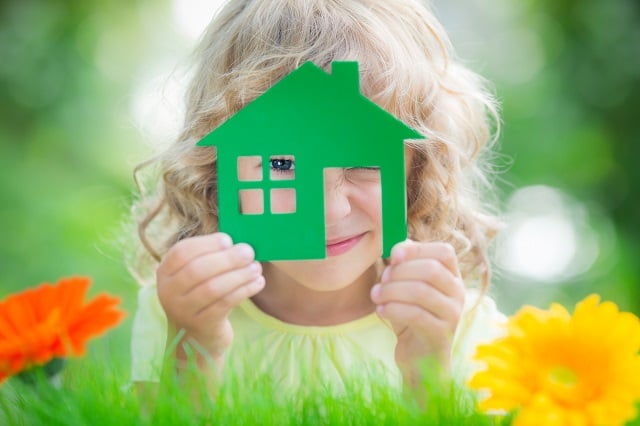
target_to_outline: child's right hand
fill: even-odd
[[[157,270],[157,289],[160,302],[170,323],[176,331],[184,329],[186,333],[184,339],[189,340],[193,339],[206,350],[214,360],[220,358],[233,339],[233,331],[228,320],[230,310],[244,300],[258,293],[264,287],[265,281],[260,263],[256,261],[253,249],[245,243],[233,244],[229,235],[222,233],[216,233],[209,235],[192,237],[178,242],[164,256]],[[177,355],[180,359],[181,344]]]

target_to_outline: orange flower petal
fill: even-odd
[[[70,355],[80,355],[84,353],[86,342],[118,324],[124,316],[124,312],[117,309],[120,299],[103,294],[85,304],[84,299],[90,284],[90,279],[85,277],[62,278],[57,284],[44,283],[39,286],[8,297],[0,303],[0,383],[7,377],[33,365],[44,364],[54,357],[62,357]]]
[[[104,294],[98,296],[90,303],[84,307],[69,325],[69,335],[74,353],[80,354],[84,353],[84,345],[88,339],[102,334],[107,330],[121,321],[125,313],[116,309],[121,300]]]

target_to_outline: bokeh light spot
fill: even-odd
[[[224,2],[223,0],[173,0],[172,7],[173,16],[179,32],[188,39],[195,40],[199,37],[206,27],[215,13]]]
[[[599,248],[597,233],[590,226],[586,209],[583,205],[558,189],[546,186],[539,185],[521,188],[512,195],[508,203],[507,221],[508,225],[499,240],[497,255],[498,265],[514,275],[530,281],[554,283],[586,272],[598,258]]]

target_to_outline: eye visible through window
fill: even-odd
[[[360,170],[365,170],[372,171],[379,170],[379,167],[375,166],[377,167],[350,167],[346,168],[347,171]]]
[[[272,169],[280,171],[283,171],[294,170],[294,164],[292,160],[290,159],[272,159],[271,161],[271,165]]]
[[[293,180],[295,177],[295,160],[294,156],[290,155],[275,155],[270,157],[270,180]]]
[[[380,179],[380,171],[379,167],[349,167],[344,169],[344,177],[350,181],[357,182],[378,182]]]

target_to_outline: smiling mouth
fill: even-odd
[[[346,238],[329,240],[326,244],[326,253],[329,257],[333,256],[337,256],[347,252],[353,248],[363,238],[365,234],[364,233],[355,236]]]

